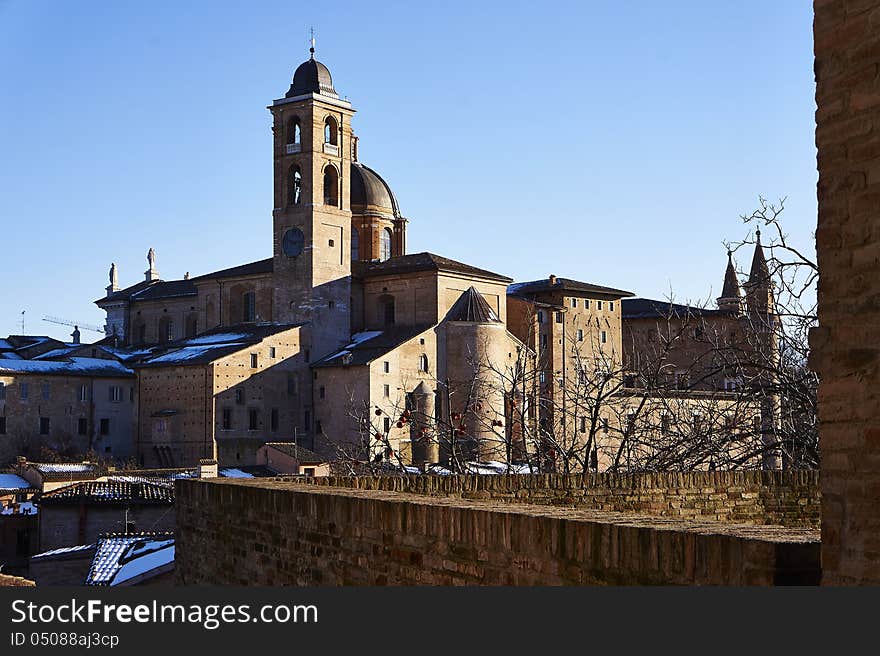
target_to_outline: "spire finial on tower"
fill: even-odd
[[[309,47],[310,54],[310,59],[314,59],[315,47],[316,40],[315,35],[316,33],[314,27],[310,27],[310,49]]]
[[[757,244],[760,245],[761,241],[760,243],[761,232],[759,227],[757,230],[756,228],[756,234]]]

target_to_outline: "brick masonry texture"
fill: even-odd
[[[816,92],[816,143],[818,151],[818,223],[816,239],[820,276],[818,293],[820,326],[811,333],[812,364],[822,378],[819,393],[820,444],[822,455],[822,554],[823,584],[880,584],[880,387],[880,243],[880,27],[880,2],[876,0],[815,0],[814,33]]]
[[[818,471],[727,471],[712,472],[665,473],[632,475],[592,474],[582,475],[428,476],[328,477],[297,479],[302,483],[445,497],[629,512],[668,517],[687,517],[750,524],[774,524],[792,527],[819,528],[820,502]]]
[[[178,480],[176,490],[178,520],[176,574],[178,584],[303,585],[509,585],[694,584],[764,585],[818,582],[818,530],[737,524],[690,518],[655,517],[595,510],[545,507],[490,500],[470,500],[374,490],[306,485],[284,480],[237,481],[215,480]]]

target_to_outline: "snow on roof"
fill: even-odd
[[[174,538],[169,533],[159,535],[112,535],[100,539],[90,570],[86,579],[86,585],[110,586],[119,584],[173,562],[174,558]]]
[[[12,351],[4,352],[0,353],[0,359],[11,360],[23,360],[24,358],[19,354]]]
[[[173,563],[175,559],[175,547],[172,539],[169,545],[138,557],[125,563],[116,573],[110,582],[110,586],[115,586],[159,568]]]
[[[34,373],[66,375],[98,375],[121,376],[133,375],[134,372],[116,361],[112,360],[95,358],[74,357],[63,361],[26,360],[0,360],[0,372],[21,373]]]
[[[240,343],[233,343],[225,342],[217,344],[209,344],[197,346],[187,346],[148,360],[149,364],[168,363],[185,362],[185,361],[197,359],[209,354],[214,350],[219,349],[227,349],[231,347],[244,347],[248,344]]]
[[[31,484],[23,478],[15,474],[7,473],[0,473],[0,490],[21,489],[27,489],[31,487]]]
[[[328,360],[340,357],[351,353],[350,349],[354,349],[361,343],[382,335],[383,331],[363,331],[352,335],[350,343],[341,350],[326,358]]]
[[[243,333],[233,333],[219,333],[200,336],[186,340],[187,344],[192,346],[212,344],[217,344],[235,342],[248,339],[253,336]]]
[[[65,356],[81,347],[83,345],[77,345],[73,346],[67,346],[51,350],[39,355],[34,358],[36,360],[49,360]]]
[[[5,339],[0,339],[0,349],[13,349],[14,347]]]
[[[234,478],[255,478],[252,474],[248,473],[236,468],[221,468],[218,473],[221,477]]]
[[[64,473],[91,472],[96,469],[95,465],[88,463],[30,463],[34,468],[41,472],[52,473]]]
[[[36,515],[38,511],[37,507],[31,501],[26,501],[20,503],[4,507],[0,511],[0,515],[12,515],[16,514],[23,515]]]
[[[95,543],[91,543],[93,544],[78,545],[67,547],[58,548],[37,554],[31,557],[32,559],[48,557],[85,551],[95,548]]]

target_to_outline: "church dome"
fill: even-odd
[[[285,97],[289,98],[310,93],[315,93],[336,98],[339,97],[333,86],[331,74],[327,67],[312,57],[298,67],[294,74],[291,86]]]
[[[389,185],[373,170],[358,162],[352,162],[351,166],[350,191],[350,202],[352,212],[356,214],[365,212],[369,210],[396,217],[400,217],[400,210],[396,199]]]

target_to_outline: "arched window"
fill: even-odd
[[[328,144],[337,145],[337,138],[338,134],[337,123],[333,117],[328,116],[325,120],[324,131],[324,142]]]
[[[395,322],[395,304],[394,297],[386,294],[379,297],[379,317],[384,326],[392,326]]]
[[[426,354],[422,354],[419,356],[418,367],[418,372],[429,372],[429,364],[428,357]]]
[[[390,258],[392,253],[392,232],[388,227],[382,230],[380,238],[380,260],[384,261]]]
[[[359,234],[358,230],[353,228],[351,235],[351,259],[353,262],[359,260]]]
[[[338,206],[338,174],[335,168],[331,165],[327,165],[324,170],[324,204],[327,205]]]
[[[301,131],[300,122],[298,117],[291,117],[288,123],[287,134],[287,144],[301,144]]]
[[[288,205],[295,205],[300,204],[302,192],[302,182],[300,168],[296,165],[292,165],[289,170],[288,177]]]

